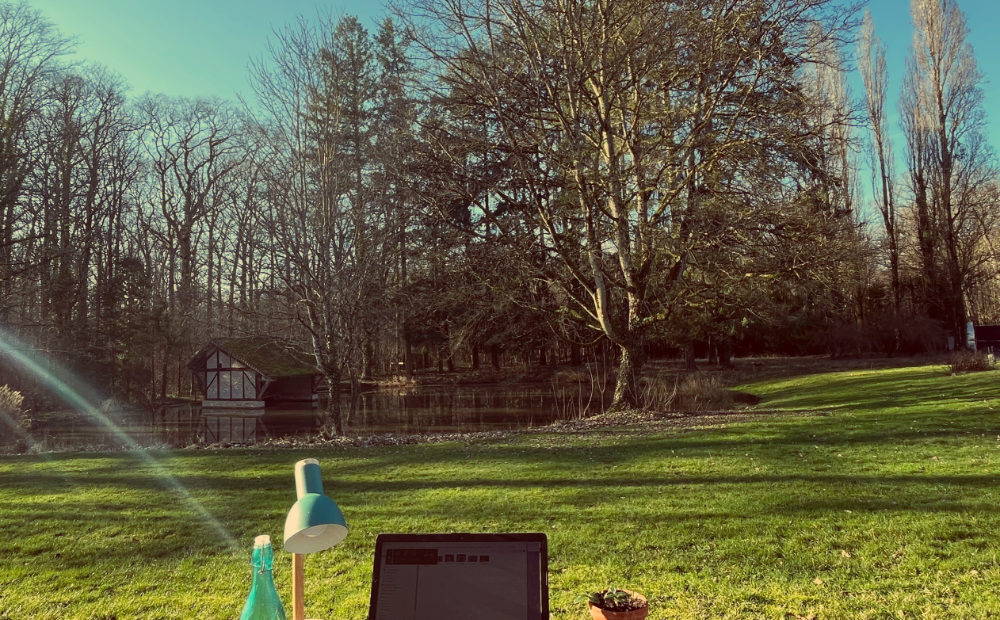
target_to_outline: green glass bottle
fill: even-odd
[[[263,535],[255,537],[252,555],[253,577],[251,589],[240,616],[240,620],[287,620],[284,609],[274,584],[272,572],[274,554],[269,535]]]

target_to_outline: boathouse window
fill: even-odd
[[[206,364],[206,398],[213,400],[233,400],[256,399],[256,373],[250,369],[244,364],[232,358],[224,352],[217,351],[207,357]]]

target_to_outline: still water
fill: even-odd
[[[342,405],[346,433],[350,435],[476,432],[528,428],[601,411],[603,395],[576,387],[557,389],[545,384],[522,384],[518,385],[428,386],[373,390],[362,393],[353,412],[347,395],[343,396]],[[322,409],[268,409],[260,419],[248,419],[244,411],[225,412],[215,411],[216,416],[203,416],[199,405],[184,403],[160,409],[154,413],[136,409],[106,411],[115,427],[110,427],[82,414],[66,412],[41,416],[34,421],[26,442],[38,449],[65,449],[124,448],[131,441],[140,446],[184,446],[201,443],[242,443],[256,438],[307,437],[320,432]],[[130,439],[124,440],[121,431]]]
[[[394,390],[390,389],[375,390],[362,393],[356,408],[350,415],[350,398],[345,396],[341,405],[348,432],[356,434],[387,433],[433,433],[468,432],[524,428],[548,424],[562,417],[568,417],[574,414],[565,398],[558,397],[551,388],[542,386],[508,386],[493,386],[425,387]],[[268,429],[278,434],[295,434],[302,426],[302,411],[280,410],[266,413],[265,419]],[[313,412],[305,412],[314,417]]]

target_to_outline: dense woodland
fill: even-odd
[[[711,354],[723,364],[735,353],[911,354],[963,343],[966,320],[997,321],[1000,266],[993,239],[1000,225],[997,169],[986,138],[980,79],[963,15],[954,0],[912,0],[914,37],[901,93],[888,92],[885,50],[868,15],[833,0],[413,0],[371,33],[356,19],[306,20],[274,33],[266,57],[250,64],[255,97],[241,102],[132,94],[111,69],[70,62],[71,44],[28,4],[0,3],[0,345],[43,354],[72,368],[105,395],[147,404],[192,390],[185,363],[211,337],[265,334],[306,353],[331,386],[356,386],[367,377],[442,368],[587,362],[602,354],[617,359],[616,406],[641,405],[637,381],[648,356]],[[5,361],[0,378],[43,408],[47,398],[21,369]],[[849,93],[847,71],[861,71],[865,91]],[[339,399],[331,399],[330,422],[340,432]],[[900,111],[901,127],[888,126],[887,109]]]

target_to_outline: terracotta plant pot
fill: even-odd
[[[594,620],[643,620],[647,617],[648,611],[648,604],[647,600],[643,595],[625,590],[635,598],[640,599],[644,605],[641,608],[628,611],[612,611],[606,610],[589,603],[591,615]]]

